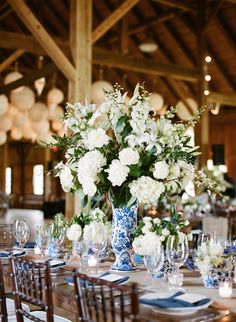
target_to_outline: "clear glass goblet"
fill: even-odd
[[[175,266],[176,272],[178,272],[180,267],[184,264],[187,259],[189,255],[189,251],[188,242],[187,236],[185,234],[181,234],[181,236],[177,235],[170,235],[167,240],[166,249],[166,254],[169,261],[171,263]]]
[[[152,284],[154,283],[155,286],[160,287],[162,283],[161,279],[156,279],[155,276],[159,274],[162,267],[163,267],[164,261],[164,252],[162,248],[154,254],[146,255],[144,255],[144,264],[148,272],[151,274]]]
[[[17,242],[20,249],[22,250],[29,238],[30,233],[29,231],[29,227],[26,222],[25,220],[15,220],[14,224],[13,225],[13,234]]]

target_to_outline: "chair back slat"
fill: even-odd
[[[13,233],[13,224],[0,224],[0,246],[6,247],[7,246],[12,246],[14,245],[16,241],[14,236]]]
[[[86,322],[125,322],[130,321],[135,322],[139,322],[139,305],[136,284],[126,285],[120,285],[98,278],[89,276],[78,272],[74,269],[73,273],[73,277],[75,288],[75,295],[77,306],[79,321]]]
[[[42,310],[46,312],[47,322],[53,322],[53,312],[52,289],[49,262],[41,263],[37,263],[24,259],[11,256],[9,262],[10,260],[10,269],[12,278],[13,286],[13,294],[15,303],[16,311],[17,322],[23,322],[24,317],[36,322],[41,322],[42,320],[36,317],[22,309],[22,300],[37,306]]]
[[[3,322],[7,322],[8,320],[7,314],[6,299],[4,284],[3,269],[1,259],[0,260],[0,321]]]

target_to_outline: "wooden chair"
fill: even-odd
[[[9,298],[7,298],[5,292],[4,281],[3,268],[1,258],[0,260],[0,321],[3,322],[13,321],[16,320],[15,309],[15,304],[13,300]],[[25,304],[23,304],[23,308],[27,311],[29,312],[30,310],[29,306]]]
[[[75,289],[75,294],[79,321],[86,322],[122,322],[126,321],[139,322],[139,304],[136,286],[133,282],[131,285],[118,285],[115,283],[103,280],[99,278],[88,276],[73,270],[73,278]]]
[[[44,321],[49,322],[71,322],[71,321],[62,317],[53,314],[53,308],[52,287],[49,263],[48,262],[42,263],[37,263],[21,258],[13,257],[13,255],[10,259],[10,269],[12,277],[13,290],[13,294],[15,303],[16,313],[16,322],[23,322],[25,317],[36,322],[40,322]],[[27,302],[39,307],[40,311],[28,312],[23,308],[22,301]]]
[[[2,247],[13,246],[15,243],[15,237],[13,235],[13,224],[0,224],[0,247]]]

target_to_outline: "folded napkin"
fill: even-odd
[[[28,241],[24,246],[24,248],[30,249],[34,249],[34,247],[36,244],[37,243],[33,242]],[[17,241],[15,244],[16,247],[19,247],[19,245]]]
[[[102,279],[112,282],[113,282],[117,284],[121,284],[123,283],[129,279],[129,276],[124,276],[108,273],[110,272],[106,272],[100,275],[96,277]],[[73,284],[73,279],[70,277],[64,277],[65,281],[69,284]],[[88,285],[92,285],[92,283],[88,283]]]
[[[4,257],[6,258],[10,256],[12,252],[13,257],[14,256],[21,256],[25,254],[25,251],[15,251],[17,250],[10,251],[4,250],[6,251],[0,251],[0,257],[4,258]]]
[[[65,265],[67,263],[64,261],[54,259],[56,260],[53,260],[53,259],[49,261],[49,264],[51,268],[55,268],[60,267]]]
[[[207,298],[201,299],[193,303],[187,301],[180,298],[177,298],[184,294],[183,292],[178,292],[168,298],[157,298],[149,299],[144,297],[139,300],[143,304],[153,306],[160,308],[185,308],[190,307],[188,308],[201,306],[203,305],[211,302],[211,299]]]

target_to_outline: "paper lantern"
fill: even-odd
[[[18,114],[18,110],[15,106],[10,103],[8,106],[7,110],[7,114],[12,117]]]
[[[35,131],[37,135],[44,134],[49,132],[50,126],[49,122],[46,120],[42,120],[44,121],[39,121],[37,122],[33,121],[32,123],[32,127],[33,131]]]
[[[6,132],[2,131],[0,131],[0,145],[2,145],[6,143],[7,139],[7,137]]]
[[[52,129],[55,131],[60,131],[63,127],[63,123],[60,121],[53,121],[52,124]]]
[[[24,76],[20,73],[16,71],[10,73],[5,77],[4,82],[5,86],[6,85],[18,80],[19,79],[23,77]],[[12,93],[16,93],[22,91],[24,87],[25,86],[21,86],[11,91]]]
[[[160,94],[156,93],[152,93],[149,98],[149,102],[151,110],[156,114],[157,112],[161,110],[164,104],[164,100],[162,96]]]
[[[19,112],[18,114],[13,117],[13,126],[18,128],[22,128],[26,126],[29,121],[29,119],[28,114]]]
[[[108,82],[106,81],[100,80],[94,82],[91,87],[91,98],[92,102],[96,104],[100,104],[104,102],[105,100],[104,90],[109,91],[109,90],[113,90],[113,86]]]
[[[178,108],[177,113],[176,113],[179,118],[184,121],[187,121],[192,118],[194,113],[196,112],[198,107],[196,102],[195,100],[191,98],[187,98],[186,100],[187,104],[188,102],[189,108],[185,105],[183,101],[179,101],[177,104]],[[190,111],[189,109],[190,107]]]
[[[3,131],[7,132],[8,131],[12,128],[12,124],[13,124],[11,116],[10,116],[6,113],[0,117],[0,130]]]
[[[48,112],[48,119],[52,121],[60,120],[64,115],[64,110],[62,106],[58,105],[56,106],[50,106]]]
[[[42,77],[34,81],[34,85],[38,95],[41,95],[46,83],[46,78],[44,77]]]
[[[37,138],[37,134],[30,128],[24,128],[23,131],[23,137],[28,140],[32,140],[30,141],[35,142],[36,138]]]
[[[43,145],[44,145],[43,142],[48,143],[46,144],[51,144],[49,143],[54,144],[56,142],[54,138],[52,136],[52,132],[46,132],[48,133],[41,134],[37,136],[37,140],[38,144]]]
[[[38,102],[37,101],[29,111],[29,116],[31,120],[36,121],[47,120],[48,116],[48,110],[46,105],[42,103]]]
[[[10,97],[11,103],[21,111],[26,111],[28,110],[34,105],[35,101],[35,96],[33,90],[32,91],[29,87],[25,87],[19,92],[17,92],[11,93]]]
[[[6,113],[8,106],[8,100],[7,96],[3,94],[4,95],[0,95],[0,116]]]
[[[23,136],[22,129],[15,127],[14,127],[11,129],[10,136],[13,138],[11,139],[18,140],[22,139]]]
[[[63,101],[64,97],[64,93],[59,89],[54,87],[55,88],[53,88],[48,92],[47,97],[47,101],[48,105],[53,104],[59,104]]]

